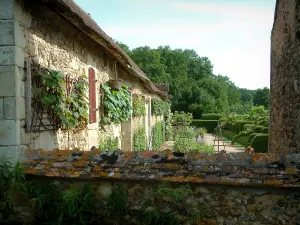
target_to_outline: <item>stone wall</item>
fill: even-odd
[[[28,60],[36,63],[44,67],[60,71],[65,75],[73,77],[78,77],[88,73],[88,69],[91,67],[95,70],[97,82],[96,84],[97,102],[97,107],[100,107],[100,85],[115,76],[113,72],[113,66],[116,60],[101,46],[73,26],[65,19],[41,3],[19,0],[6,0],[1,2],[0,25],[0,83],[4,85],[0,92],[0,152],[6,152],[10,149],[11,154],[15,155],[20,152],[21,147],[24,148],[52,150],[56,148],[61,149],[65,149],[77,147],[86,150],[98,145],[100,137],[118,137],[120,140],[120,148],[123,144],[126,150],[130,150],[132,139],[131,135],[132,131],[131,120],[127,123],[108,126],[103,130],[99,129],[100,114],[104,112],[99,109],[97,117],[97,122],[88,125],[88,129],[76,134],[71,134],[61,130],[57,131],[26,132],[25,129],[25,87],[26,73],[24,61]],[[123,69],[119,66],[118,70],[119,78],[130,88],[132,92],[140,93],[149,98],[158,96],[149,93],[137,78],[125,73]]]
[[[270,109],[271,113],[270,122],[270,140],[269,151],[274,152],[299,152],[300,148],[300,93],[300,66],[299,68],[300,44],[299,19],[300,13],[298,0],[278,0],[276,7],[275,18],[272,32],[271,45],[271,100]]]
[[[218,225],[231,224],[235,225],[248,224],[298,224],[300,211],[299,198],[299,176],[300,154],[285,154],[281,155],[271,154],[246,153],[212,154],[174,153],[168,150],[161,152],[123,152],[117,151],[109,153],[96,151],[89,152],[54,151],[48,152],[29,151],[24,162],[26,174],[37,180],[48,178],[53,180],[61,178],[59,182],[82,182],[86,180],[97,184],[97,190],[101,194],[110,192],[114,184],[119,183],[124,184],[129,190],[128,207],[138,215],[143,214],[148,206],[146,199],[156,183],[169,182],[172,188],[185,188],[188,183],[190,191],[185,189],[186,194],[184,198],[177,196],[178,200],[174,201],[170,200],[171,191],[159,193],[165,193],[156,204],[166,204],[167,210],[175,211],[177,216],[184,220],[192,213],[197,213],[201,219],[202,224],[214,224]],[[125,220],[130,219],[132,215]]]
[[[24,80],[24,51],[23,53],[24,46],[24,42],[22,38],[21,23],[25,26],[28,26],[30,22],[30,18],[25,14],[19,13],[18,9],[14,3],[14,1],[8,0],[4,0],[0,2],[0,155],[4,155],[17,159],[25,146],[21,145],[20,132],[20,127],[22,123],[21,119],[25,118],[25,103],[24,99],[25,95],[23,82]],[[20,105],[20,109],[16,108]]]

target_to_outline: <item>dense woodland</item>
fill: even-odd
[[[200,118],[203,113],[229,113],[246,114],[255,105],[261,105],[268,109],[270,93],[268,88],[253,90],[246,89],[237,87],[227,76],[217,75],[213,74],[213,64],[208,57],[199,56],[195,50],[189,49],[173,49],[169,46],[161,46],[155,49],[145,46],[131,49],[125,44],[118,42],[120,46],[138,65],[148,76],[154,83],[168,83],[170,86],[170,91],[169,93],[172,104],[172,111],[180,111],[191,112],[194,118]]]

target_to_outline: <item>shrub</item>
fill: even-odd
[[[111,150],[113,151],[118,149],[119,145],[119,138],[117,137],[113,138],[109,137],[105,137],[107,138],[102,138],[100,141],[98,148],[101,150]]]
[[[143,126],[139,126],[141,127],[138,127],[134,134],[133,139],[133,150],[136,151],[146,150],[147,145],[146,143],[147,141],[145,129]]]
[[[10,214],[14,212],[14,208],[16,199],[15,196],[15,192],[19,190],[23,187],[25,176],[24,178],[23,168],[20,163],[16,163],[15,165],[7,158],[1,157],[0,160],[0,213],[4,215],[5,220]]]
[[[192,122],[192,118],[193,118],[191,113],[179,112],[175,111],[175,112],[172,117],[172,125],[175,126],[189,126]]]
[[[112,191],[106,203],[106,210],[108,215],[112,215],[114,213],[118,213],[125,212],[127,208],[127,205],[128,193],[124,185],[120,184],[117,184],[112,190]]]
[[[256,134],[252,140],[251,141],[251,145],[252,149],[253,147],[255,152],[264,153],[268,151],[268,141],[269,135],[267,134]]]
[[[173,141],[173,134],[172,119],[172,114],[169,112],[165,119],[165,140],[171,141],[172,139]]]
[[[153,126],[152,131],[152,149],[157,150],[161,147],[160,146],[164,143],[165,139],[164,134],[164,122],[160,121],[162,122],[158,122]]]
[[[269,128],[267,127],[263,127],[261,131],[263,133],[268,134],[269,132]]]
[[[254,132],[257,133],[262,133],[262,131],[263,127],[261,126],[257,126],[254,128]]]
[[[193,120],[191,125],[197,127],[202,127],[206,128],[207,132],[209,133],[213,133],[215,128],[218,126],[218,120]]]
[[[222,115],[217,113],[210,113],[208,114],[202,114],[202,115],[201,119],[204,120],[218,120],[222,118]]]
[[[207,135],[207,129],[205,127],[201,127],[197,129],[195,133],[196,133],[196,137],[200,136],[203,137],[206,133]]]
[[[251,124],[254,122],[250,121],[237,121],[235,124],[235,132],[238,133],[245,130],[245,125],[247,124]]]

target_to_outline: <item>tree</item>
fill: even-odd
[[[257,89],[254,96],[253,102],[255,106],[263,106],[267,109],[269,108],[270,98],[270,92],[269,88],[266,87],[262,89]]]

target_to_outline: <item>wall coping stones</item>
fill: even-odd
[[[233,185],[236,186],[266,186],[288,188],[300,188],[300,154],[248,153],[223,153],[207,154],[203,153],[183,154],[176,154],[169,150],[161,152],[149,151],[138,152],[106,151],[102,152],[96,149],[89,151],[80,151],[78,148],[73,150],[56,150],[52,151],[34,150],[27,150],[23,156],[23,164],[25,168],[25,174],[30,175],[44,177],[66,178],[89,179],[107,179],[153,181],[166,181],[178,183],[191,183]]]

